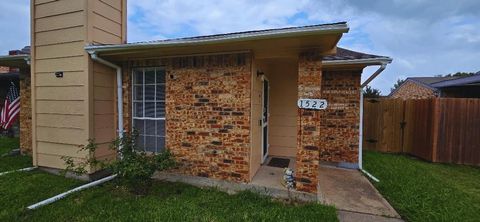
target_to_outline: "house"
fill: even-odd
[[[179,173],[195,176],[245,183],[249,183],[270,156],[286,157],[294,160],[298,191],[316,193],[320,163],[358,169],[361,159],[359,141],[361,78],[363,69],[368,66],[381,66],[370,79],[379,74],[392,60],[388,57],[365,54],[337,47],[338,40],[349,30],[346,22],[298,27],[262,30],[134,43],[126,43],[126,0],[75,0],[41,1],[32,1],[32,51],[29,61],[31,65],[32,129],[31,133],[33,165],[49,169],[61,169],[65,167],[61,157],[69,156],[81,161],[88,153],[79,150],[78,146],[86,144],[88,139],[94,139],[99,147],[94,155],[100,159],[116,157],[108,147],[109,143],[124,132],[137,128],[140,133],[140,148],[154,153],[168,148],[180,164]],[[322,110],[299,108],[298,99],[325,99],[308,101],[325,103]]]
[[[31,129],[29,125],[29,121],[30,115],[29,111],[30,95],[29,83],[30,75],[30,70],[22,70],[20,69],[28,68],[25,60],[20,59],[22,58],[26,58],[30,53],[30,47],[25,47],[20,50],[10,50],[8,56],[0,56],[0,107],[4,106],[4,100],[12,82],[19,88],[21,96],[21,103],[24,107],[28,107],[21,112],[19,119],[24,121],[18,121],[18,123],[15,123],[13,129],[10,133],[24,135],[22,140],[24,149],[22,150],[28,153],[31,142],[32,141],[27,138],[30,133],[26,133]],[[20,128],[20,131],[24,131],[24,133],[16,131]],[[21,62],[18,62],[19,58]],[[20,73],[24,73],[21,76]],[[20,127],[19,124],[23,124]]]
[[[437,77],[411,77],[406,79],[398,88],[391,92],[392,93],[388,96],[392,98],[411,99],[423,99],[440,97],[461,98],[480,98],[480,72],[472,76],[466,77],[457,76]]]

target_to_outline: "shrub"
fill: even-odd
[[[156,154],[152,154],[139,150],[136,144],[136,139],[139,135],[135,129],[133,133],[124,133],[122,138],[117,138],[111,145],[111,149],[115,150],[117,154],[117,158],[113,160],[97,160],[94,155],[97,148],[94,140],[89,140],[89,143],[81,148],[81,151],[88,151],[89,154],[85,161],[76,163],[71,157],[62,157],[66,165],[65,173],[69,171],[79,175],[88,173],[86,169],[88,167],[95,169],[105,169],[110,170],[113,174],[117,174],[117,180],[120,185],[124,186],[134,193],[139,194],[147,194],[151,184],[151,178],[155,171],[162,171],[172,167],[176,164],[171,154],[168,149],[162,152]]]

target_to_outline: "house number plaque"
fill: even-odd
[[[297,103],[298,107],[302,109],[307,109],[322,110],[327,108],[327,100],[323,99],[299,99]]]

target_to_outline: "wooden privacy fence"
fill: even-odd
[[[387,99],[364,99],[363,149],[383,152],[406,153],[434,162],[454,163],[480,166],[480,99],[448,98],[434,98],[436,99],[413,100]]]

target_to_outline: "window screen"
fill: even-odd
[[[165,70],[162,68],[137,68],[133,70],[133,93],[132,97],[133,127],[139,131],[138,145],[139,149],[151,152],[162,152],[165,148]]]

